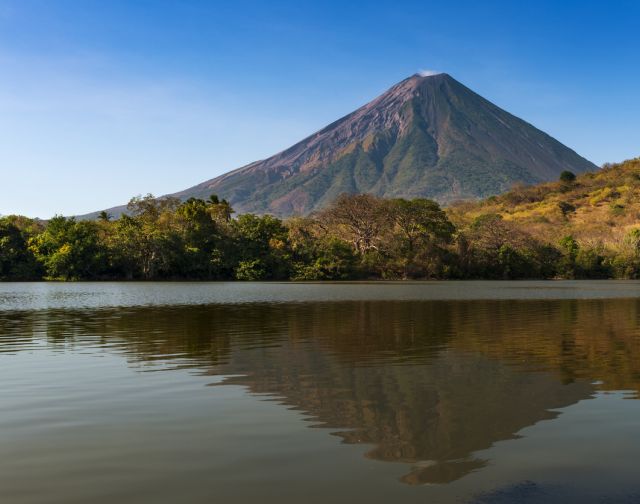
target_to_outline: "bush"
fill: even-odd
[[[240,261],[235,271],[235,279],[243,281],[257,281],[265,279],[267,276],[267,270],[262,260],[258,259],[252,259],[254,260]]]
[[[573,205],[565,201],[561,201],[557,204],[562,213],[565,217],[570,213],[572,213],[576,211],[576,207]]]

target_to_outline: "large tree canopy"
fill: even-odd
[[[492,278],[592,278],[612,277],[635,278],[640,277],[640,230],[633,228],[617,250],[612,252],[580,242],[568,234],[557,243],[545,243],[533,238],[527,231],[496,213],[479,214],[463,226],[456,228],[438,204],[428,199],[386,199],[364,194],[343,194],[324,210],[310,216],[282,220],[270,215],[243,214],[236,217],[229,203],[213,195],[207,200],[191,198],[183,202],[173,198],[137,197],[130,201],[127,214],[115,219],[105,213],[95,221],[83,221],[57,216],[46,222],[14,216],[0,218],[0,280],[56,279],[60,280],[109,279],[301,280]]]

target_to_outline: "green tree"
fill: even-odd
[[[445,253],[444,246],[451,242],[455,228],[436,202],[426,199],[419,198],[414,200],[396,199],[388,201],[387,206],[389,216],[393,226],[389,244],[386,248],[391,255],[394,263],[401,265],[402,277],[416,277],[437,276],[440,272]]]
[[[572,172],[568,170],[563,170],[559,176],[559,180],[564,183],[568,184],[573,183],[576,179],[576,175]]]
[[[578,243],[573,236],[567,235],[560,240],[559,244],[562,256],[559,262],[558,271],[560,275],[566,278],[575,278],[577,273],[576,269],[576,260],[580,247]]]
[[[105,251],[98,239],[98,229],[95,222],[87,221],[77,221],[73,218],[66,218],[62,216],[56,216],[48,222],[44,231],[30,240],[30,248],[39,262],[44,266],[46,276],[51,279],[71,280],[99,278],[104,271],[105,261]]]
[[[28,242],[30,234],[35,232],[35,226],[33,221],[23,217],[11,216],[0,218],[0,280],[34,280],[39,279],[42,275],[42,269],[36,259],[32,251],[28,246]]]
[[[180,230],[183,249],[179,259],[178,269],[182,276],[193,278],[205,278],[209,279],[226,278],[232,273],[233,265],[230,256],[232,252],[231,242],[228,236],[230,230],[228,222],[233,211],[226,202],[206,202],[199,199],[191,198],[179,206],[176,211],[177,224]],[[218,207],[216,211],[212,212],[213,205]]]
[[[549,270],[543,267],[544,259],[547,255],[547,249],[525,232],[510,222],[506,221],[498,214],[484,214],[475,219],[465,234],[464,238],[467,249],[467,258],[466,271],[467,275],[476,278],[485,278],[508,279],[540,277]]]
[[[123,215],[115,224],[115,228],[110,240],[111,250],[114,261],[123,272],[127,278],[136,278],[151,279],[161,277],[171,277],[174,273],[177,260],[180,255],[181,245],[180,234],[175,225],[175,212],[179,204],[179,200],[172,198],[155,198],[149,194],[144,197],[135,197],[128,203],[128,209],[131,215]]]
[[[350,244],[335,238],[329,238],[319,242],[312,259],[307,262],[299,263],[295,265],[295,272],[293,278],[296,280],[344,280],[358,278],[357,258]]]
[[[289,278],[291,271],[291,252],[288,243],[288,232],[282,221],[270,215],[258,216],[251,214],[242,214],[233,223],[236,240],[236,255],[238,259],[238,265],[236,269],[236,279],[238,275],[247,280],[249,275],[254,280],[261,279],[284,279]],[[253,271],[250,275],[245,271]]]
[[[228,223],[231,219],[232,214],[235,213],[231,206],[229,202],[225,199],[220,200],[216,194],[212,194],[206,202],[208,210],[210,214],[212,219],[217,222],[221,222]]]

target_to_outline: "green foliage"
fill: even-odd
[[[564,183],[573,183],[576,179],[576,175],[572,172],[568,170],[565,170],[560,173],[559,180]]]
[[[285,279],[289,278],[291,266],[290,261],[290,249],[287,241],[288,235],[286,228],[281,220],[269,215],[261,216],[250,214],[245,214],[238,217],[233,223],[236,240],[236,251],[239,262],[236,271],[236,278],[244,280],[253,279],[270,279]]]
[[[403,278],[424,278],[441,276],[445,251],[444,247],[452,241],[455,228],[435,201],[419,198],[414,200],[398,199],[391,200],[386,204],[392,223],[391,239],[388,248],[393,256],[400,259],[395,261],[396,267]]]
[[[292,279],[299,280],[345,280],[352,279],[357,277],[357,258],[351,246],[343,241],[335,239],[329,239],[319,245],[310,264],[303,263],[296,266],[295,273]]]
[[[436,202],[426,199],[384,199],[369,195],[342,195],[324,210],[312,216],[284,221],[270,215],[243,214],[235,218],[228,202],[213,195],[206,200],[193,198],[183,202],[169,198],[157,199],[150,195],[132,198],[128,213],[115,219],[103,213],[96,221],[83,221],[57,216],[45,223],[15,216],[0,218],[0,280],[171,279],[238,280],[315,280],[453,278],[518,279],[523,278],[640,278],[640,228],[628,225],[625,236],[613,246],[597,240],[585,241],[571,233],[552,243],[535,238],[528,229],[507,213],[491,211],[501,204],[537,204],[537,192],[529,188],[518,188],[521,193],[517,198],[496,198],[485,213],[470,213],[465,223],[455,226]],[[548,204],[548,217],[540,216],[534,221],[546,226],[553,223],[570,233],[570,225],[583,214],[559,220],[558,211]],[[599,188],[599,197],[627,199],[627,188]],[[566,201],[554,200],[564,215],[575,212],[575,205]]]
[[[30,240],[30,249],[44,268],[46,277],[50,279],[68,280],[89,279],[100,278],[104,262],[104,250],[99,243],[97,223],[87,221],[77,222],[72,218],[68,219],[61,216],[56,216],[49,221],[44,231]]]
[[[472,222],[463,238],[457,240],[465,246],[460,249],[460,253],[465,277],[478,278],[507,279],[547,278],[555,276],[557,262],[560,255],[555,249],[539,242],[510,222],[504,220],[499,214],[487,213],[479,216]]]
[[[269,273],[262,259],[253,259],[249,260],[240,261],[235,270],[235,279],[243,281],[257,281],[266,279]]]
[[[558,266],[558,270],[561,275],[566,278],[576,278],[576,260],[580,247],[574,237],[569,235],[562,238],[559,243],[562,256]]]
[[[176,257],[172,269],[173,273],[185,278],[224,278],[231,270],[233,265],[224,260],[231,246],[231,242],[226,231],[232,210],[226,201],[219,201],[216,195],[212,195],[207,201],[191,198],[180,205],[175,212],[175,226],[179,236],[178,241],[179,252]]]
[[[564,217],[568,216],[567,215],[576,211],[576,207],[573,205],[565,201],[559,201],[558,206]]]
[[[562,256],[559,262],[559,273],[566,278],[607,278],[611,276],[612,272],[611,267],[603,253],[601,251],[591,247],[581,247],[573,236],[568,235],[562,238],[560,242],[560,247],[562,252]]]
[[[32,220],[13,216],[0,218],[0,280],[29,280],[38,279],[42,274],[41,268],[28,244],[29,234],[34,224]]]
[[[610,275],[616,278],[635,279],[640,279],[640,229],[636,228],[628,232],[618,249],[612,254],[610,253],[605,259],[605,263],[610,271]]]

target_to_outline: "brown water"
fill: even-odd
[[[449,283],[299,284],[150,283],[146,284],[0,284],[0,503],[172,502],[404,502],[455,503],[640,502],[640,306],[640,284],[633,282],[453,282]]]

